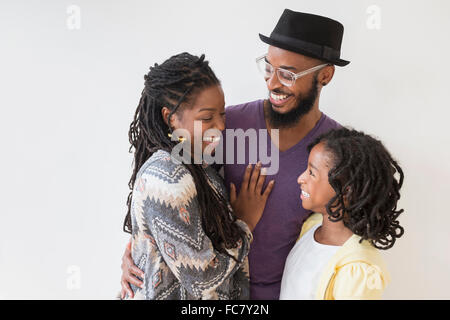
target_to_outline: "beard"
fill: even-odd
[[[313,107],[318,95],[318,82],[317,77],[314,77],[313,83],[311,88],[306,94],[304,98],[300,96],[300,100],[294,109],[286,113],[280,113],[274,110],[274,108],[270,102],[268,99],[269,104],[268,113],[269,122],[273,128],[289,128],[295,126],[302,117],[310,111]]]

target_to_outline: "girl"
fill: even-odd
[[[381,142],[361,132],[343,128],[333,130],[317,138],[308,148],[310,152],[307,170],[297,179],[301,189],[301,198],[303,207],[314,212],[303,224],[300,237],[287,258],[282,280],[280,299],[380,299],[384,288],[389,281],[389,276],[378,249],[385,250],[391,248],[404,231],[397,219],[404,210],[397,210],[397,202],[400,197],[399,191],[402,185],[404,176],[401,168],[384,147]]]
[[[124,230],[132,233],[131,250],[134,263],[143,271],[141,281],[132,285],[133,292],[128,291],[127,298],[152,299],[249,299],[247,254],[252,237],[251,231],[261,216],[262,210],[241,210],[247,208],[242,202],[247,201],[253,202],[254,206],[265,204],[271,185],[261,194],[264,176],[259,177],[259,166],[250,174],[250,167],[247,173],[247,183],[260,193],[246,200],[241,194],[232,205],[237,208],[236,217],[232,212],[223,182],[214,169],[193,159],[194,141],[198,141],[198,132],[194,131],[195,121],[201,122],[200,150],[213,149],[217,144],[217,139],[203,138],[206,130],[214,129],[220,131],[224,130],[224,96],[220,84],[203,55],[199,58],[186,52],[172,57],[160,65],[155,65],[145,77],[145,86],[129,132],[129,137],[134,152],[134,170],[129,183],[131,191],[127,200],[128,211],[124,224]],[[192,161],[185,163],[176,160],[171,154],[175,146],[181,143],[189,145],[183,149]],[[186,136],[175,135],[175,130],[187,132]]]

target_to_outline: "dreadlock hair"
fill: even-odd
[[[208,62],[204,60],[205,56],[197,57],[185,52],[173,56],[160,65],[156,64],[150,68],[149,73],[144,76],[145,84],[139,103],[129,130],[129,140],[131,144],[129,152],[134,148],[134,170],[129,181],[130,192],[127,201],[128,210],[124,221],[123,230],[128,233],[132,231],[131,216],[131,202],[136,176],[140,168],[151,155],[158,150],[164,150],[170,153],[176,144],[167,135],[173,131],[165,122],[162,115],[162,108],[166,107],[171,111],[168,120],[169,125],[171,116],[176,113],[180,118],[184,109],[188,108],[199,92],[212,86],[219,86],[220,82],[211,69]],[[230,256],[224,248],[232,248],[237,246],[239,239],[244,238],[244,233],[235,223],[236,217],[231,214],[230,207],[226,199],[211,186],[205,171],[202,165],[182,163],[192,175],[197,192],[204,232],[210,239],[216,250]]]
[[[318,137],[308,147],[309,153],[316,144],[323,143],[325,149],[330,155],[333,163],[328,175],[329,182],[336,194],[326,205],[329,220],[334,222],[343,220],[345,226],[349,228],[354,234],[361,236],[361,240],[368,240],[376,248],[386,250],[392,247],[397,239],[403,235],[404,230],[397,219],[404,210],[397,210],[397,202],[400,198],[399,191],[403,183],[404,175],[401,168],[380,141],[370,136],[352,129],[343,128],[332,130]],[[399,180],[395,177],[398,172]]]

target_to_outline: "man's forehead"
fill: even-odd
[[[267,58],[271,63],[273,59],[284,65],[290,65],[294,66],[299,65],[299,66],[314,63],[318,60],[301,54],[273,46],[269,46],[268,49]]]

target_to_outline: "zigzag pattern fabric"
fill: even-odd
[[[149,299],[153,300],[186,299],[249,299],[248,253],[252,235],[244,221],[235,221],[247,234],[245,241],[241,241],[237,248],[227,250],[238,262],[214,249],[210,240],[204,233],[194,181],[189,171],[181,164],[175,163],[168,152],[159,150],[150,157],[138,172],[133,194],[131,211],[132,223],[132,256],[136,265],[145,272],[142,289],[132,285],[135,295],[134,299]],[[212,186],[228,199],[222,179],[212,167],[205,167],[206,171]]]

